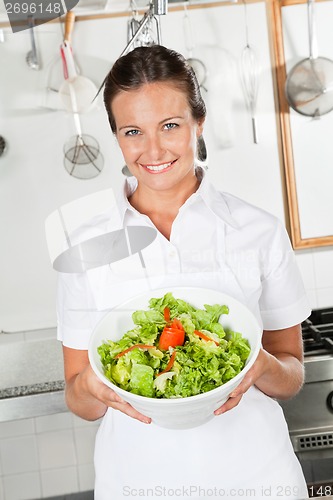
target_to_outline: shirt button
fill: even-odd
[[[169,257],[173,258],[177,256],[175,255],[177,255],[175,250],[170,250],[169,253]]]

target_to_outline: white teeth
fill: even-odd
[[[145,165],[145,167],[149,170],[156,171],[160,171],[170,166],[172,162],[170,162],[168,163],[156,166],[150,165]]]

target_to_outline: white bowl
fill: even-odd
[[[99,378],[141,413],[152,418],[153,422],[159,426],[174,429],[184,429],[199,426],[214,417],[213,412],[225,402],[232,391],[242,380],[257,358],[261,344],[262,329],[252,312],[241,303],[230,296],[211,289],[188,287],[190,288],[175,287],[166,289],[158,289],[143,293],[134,297],[118,306],[111,311],[99,322],[94,331],[91,338],[88,351],[90,363],[94,371]],[[183,299],[197,308],[203,308],[204,304],[220,304],[227,305],[229,309],[229,315],[222,315],[221,320],[223,327],[240,333],[249,341],[251,352],[242,371],[231,380],[217,388],[202,394],[184,398],[166,399],[151,398],[131,393],[124,390],[115,385],[104,376],[102,364],[97,349],[104,341],[110,340],[117,341],[129,330],[133,328],[132,313],[137,310],[142,309],[147,310],[149,301],[152,297],[156,298],[161,297],[168,292],[172,292],[175,298]]]

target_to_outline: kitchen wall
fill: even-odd
[[[56,275],[50,265],[44,233],[44,222],[47,215],[61,205],[84,195],[110,187],[117,193],[123,178],[121,171],[123,162],[115,141],[111,134],[100,99],[100,108],[82,116],[83,131],[97,138],[106,163],[101,174],[93,180],[78,180],[68,175],[63,166],[63,145],[74,132],[73,118],[65,112],[45,109],[60,106],[57,97],[45,91],[47,86],[60,84],[58,49],[61,39],[59,23],[48,23],[35,30],[44,69],[36,73],[26,66],[25,56],[31,45],[27,33],[12,34],[5,28],[5,42],[0,45],[1,75],[0,132],[8,141],[8,152],[0,160],[0,228],[1,232],[0,287],[0,331],[12,332],[55,327],[55,301]],[[209,107],[205,136],[209,154],[209,174],[217,186],[267,210],[284,220],[283,188],[278,151],[275,109],[264,3],[248,4],[249,34],[251,43],[256,47],[261,66],[257,116],[259,144],[253,145],[250,118],[244,102],[238,70],[239,60],[245,44],[244,10],[242,4],[194,10],[190,14],[196,46],[193,55],[204,59],[208,69],[206,84],[208,92],[202,91]],[[97,424],[84,422],[68,413],[0,424],[0,500],[29,500],[88,490],[93,486],[92,453]],[[73,42],[74,52],[84,74],[99,84],[110,66],[126,45],[127,17],[77,22]],[[297,251],[296,255],[312,307],[333,306],[333,248]],[[163,44],[187,54],[183,28],[184,13],[179,10],[162,18]]]
[[[2,233],[0,272],[0,331],[15,331],[55,326],[55,300],[56,274],[50,265],[44,231],[44,223],[47,216],[58,207],[81,196],[109,187],[117,193],[123,178],[121,172],[122,158],[107,121],[100,96],[97,109],[81,116],[83,132],[97,138],[104,157],[104,169],[98,177],[90,180],[79,180],[70,176],[63,167],[63,145],[75,132],[73,117],[64,111],[45,109],[61,107],[57,93],[46,91],[47,86],[59,88],[62,80],[60,60],[58,54],[62,34],[59,23],[48,23],[34,29],[43,66],[41,71],[33,71],[26,66],[25,58],[31,42],[27,32],[13,34],[5,28],[5,42],[0,44],[0,57],[4,68],[0,84],[0,133],[8,142],[8,151],[0,160],[0,226]],[[244,100],[239,74],[239,62],[245,44],[244,5],[231,5],[189,11],[195,45],[193,55],[204,60],[208,70],[205,85],[209,92],[202,91],[209,108],[205,136],[209,154],[209,172],[216,185],[268,210],[284,220],[283,192],[277,143],[276,120],[264,2],[248,5],[249,35],[251,44],[255,47],[261,66],[257,116],[259,145],[252,144],[251,122]],[[127,16],[78,22],[75,27],[73,38],[74,53],[83,73],[99,85],[113,62],[125,47],[127,38]],[[333,277],[325,264],[333,257],[331,248],[296,253],[301,267],[313,307],[328,305],[333,289]],[[188,54],[183,29],[184,11],[177,11],[162,17],[163,44]]]

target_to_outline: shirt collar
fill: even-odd
[[[236,220],[232,216],[229,207],[222,192],[216,190],[212,183],[210,182],[208,173],[201,168],[200,167],[199,174],[202,180],[199,187],[197,191],[194,196],[200,197],[209,209],[218,217],[227,224],[235,229],[239,229],[239,225]]]
[[[128,201],[128,197],[134,192],[137,187],[137,179],[134,177],[127,177],[123,184],[123,188],[119,195],[117,199],[117,204],[119,212],[120,218],[123,225],[124,221],[124,218],[127,211],[135,212],[136,211]]]
[[[240,228],[238,224],[232,216],[228,206],[221,192],[217,191],[209,180],[207,173],[201,167],[197,167],[197,175],[201,182],[198,189],[186,202],[184,206],[192,204],[200,198],[213,213],[227,224],[236,229]],[[127,211],[137,212],[128,201],[128,197],[134,192],[137,187],[137,179],[134,177],[127,177],[124,182],[122,191],[118,198],[118,208],[122,224],[124,222],[124,218]]]

